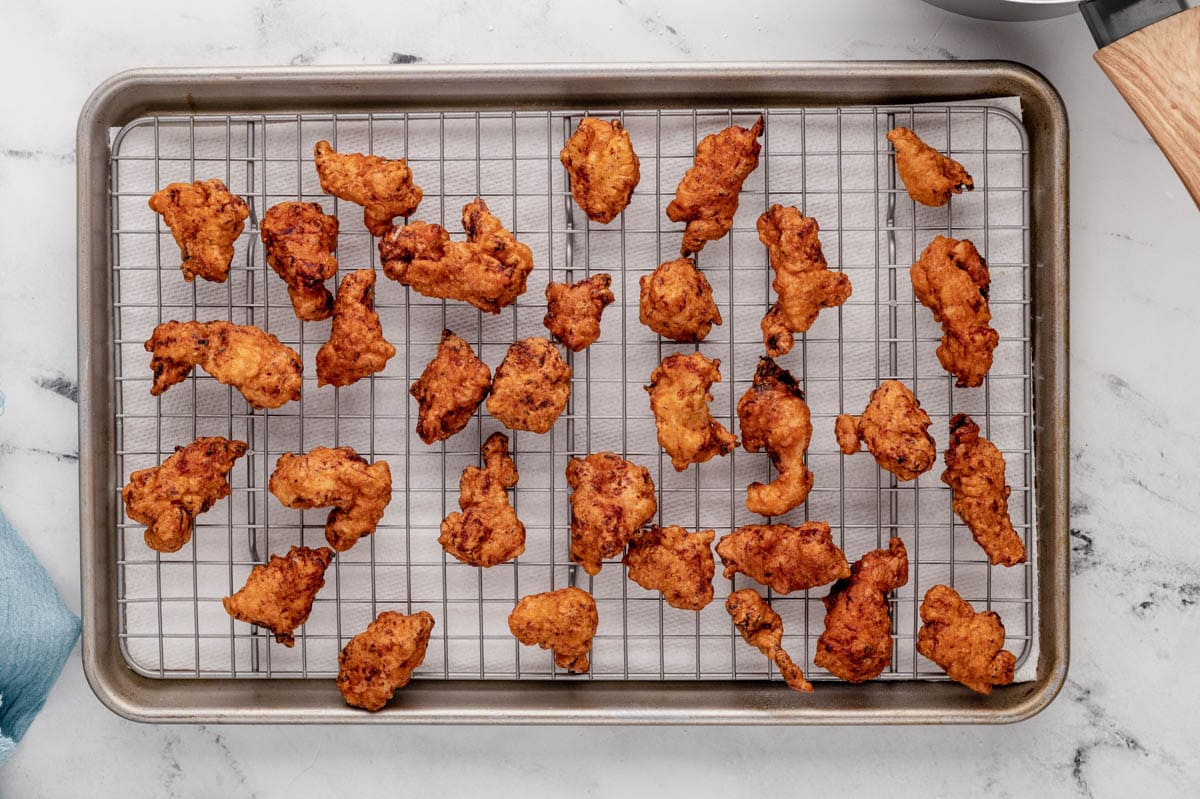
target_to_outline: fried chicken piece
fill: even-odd
[[[590,453],[586,458],[571,458],[566,467],[566,479],[571,488],[571,558],[580,564],[589,575],[596,575],[602,567],[602,560],[617,555],[640,528],[653,517],[657,509],[654,484],[647,469],[624,459],[611,452]]]
[[[978,612],[952,588],[944,585],[934,585],[926,594],[920,608],[920,616],[923,623],[918,633],[917,652],[939,665],[950,678],[981,694],[989,695],[994,685],[1007,685],[1013,683],[1016,658],[1012,652],[1004,650],[1005,630],[1000,618],[994,611]]]
[[[991,315],[988,300],[990,277],[988,269],[972,242],[938,236],[928,245],[909,271],[915,297],[933,312],[935,320],[942,325],[943,335],[937,353],[939,361],[945,370],[957,378],[956,385],[960,387],[978,387],[990,369],[999,339],[998,332],[990,326]]]
[[[850,578],[837,581],[823,601],[826,608],[825,630],[818,640],[814,663],[847,682],[858,683],[874,678],[890,665],[892,657],[892,641],[887,593],[905,585],[908,579],[908,558],[903,542],[898,538],[891,538],[887,550],[880,549],[869,552],[852,565]]]
[[[310,614],[315,596],[325,583],[324,574],[334,557],[333,550],[323,547],[316,549],[292,546],[285,557],[271,556],[268,563],[255,566],[242,589],[222,600],[226,612],[235,619],[270,630],[278,643],[291,647],[295,646],[293,632],[305,622]]]
[[[374,269],[361,269],[349,273],[342,279],[334,306],[334,316],[328,342],[319,349],[316,358],[318,385],[348,386],[363,378],[383,370],[397,349],[384,338],[379,317],[374,308],[376,275]]]
[[[336,153],[327,141],[318,141],[314,150],[315,164],[322,191],[364,207],[364,223],[372,236],[382,236],[387,233],[395,217],[407,217],[415,212],[423,196],[421,188],[413,182],[412,172],[405,159],[392,160],[373,155]]]
[[[980,435],[980,428],[967,414],[959,413],[950,419],[950,442],[944,454],[946,467],[941,480],[951,487],[953,495],[952,506],[954,511],[968,526],[974,539],[988,556],[990,564],[1010,566],[1025,562],[1026,554],[1022,539],[1014,530],[1008,509],[1008,498],[1012,490],[1005,482],[1006,465],[1002,453],[992,442]]]
[[[323,283],[338,272],[338,262],[333,253],[337,245],[339,224],[337,217],[324,214],[322,207],[318,203],[284,202],[270,208],[261,221],[260,232],[268,264],[285,283],[297,318],[304,321],[320,321],[333,314],[333,296]]]
[[[533,268],[532,251],[515,238],[489,210],[485,201],[477,198],[463,208],[462,222],[468,240],[462,242],[451,241],[449,233],[439,225],[417,221],[403,227],[393,227],[380,242],[379,249],[385,275],[427,297],[465,301],[483,311],[495,314],[515,301],[526,289],[526,280]]]
[[[526,596],[521,599],[510,614],[508,621],[510,632],[524,645],[534,645],[553,651],[555,664],[573,673],[586,673],[590,667],[588,654],[598,623],[596,603],[590,594],[576,587],[568,587],[553,591]]]
[[[570,394],[572,372],[553,343],[544,338],[532,337],[514,342],[509,348],[504,359],[496,369],[491,394],[486,403],[487,411],[509,429],[545,433],[550,430],[566,406]]]
[[[332,507],[325,526],[326,538],[332,548],[338,552],[348,550],[362,537],[372,534],[391,500],[392,483],[389,465],[383,459],[371,465],[350,447],[329,448],[317,446],[306,454],[284,453],[279,459],[269,482],[269,490],[286,507],[300,509]]]
[[[661,527],[652,525],[633,537],[623,561],[628,567],[628,577],[647,590],[660,591],[668,605],[679,609],[699,611],[712,601],[714,594],[712,582],[715,572],[715,563],[711,548],[715,535],[713,529],[690,533],[680,526]]]
[[[599,339],[601,316],[605,308],[616,300],[610,288],[612,279],[610,274],[600,273],[573,284],[550,282],[545,291],[548,304],[543,324],[557,340],[573,352],[581,351]]]
[[[757,166],[761,145],[759,141],[765,126],[761,115],[750,130],[735,125],[705,137],[698,143],[694,163],[679,184],[674,198],[667,207],[666,214],[672,222],[687,221],[681,248],[681,255],[698,253],[708,241],[720,239],[728,233],[732,226],[744,180]]]
[[[698,342],[706,337],[714,324],[723,325],[721,313],[714,300],[711,286],[692,258],[679,258],[659,265],[653,273],[640,278],[640,322],[659,335],[680,342]]]
[[[945,206],[949,201],[951,194],[960,194],[964,188],[969,191],[974,189],[973,179],[960,163],[942,154],[922,141],[913,130],[899,127],[888,132],[887,139],[894,145],[896,166],[909,195],[914,201],[930,207]]]
[[[829,270],[818,236],[819,226],[815,219],[806,217],[796,208],[774,204],[758,218],[757,227],[759,239],[768,248],[770,263],[775,272],[773,287],[779,298],[763,318],[761,325],[768,354],[774,357],[790,352],[794,344],[794,333],[806,332],[815,321],[822,308],[840,306],[851,296],[852,288],[847,274]]]
[[[907,386],[897,380],[885,380],[873,392],[862,416],[838,415],[835,425],[835,434],[841,451],[848,455],[858,452],[864,442],[879,466],[892,473],[901,481],[911,480],[930,469],[936,459],[936,441],[926,432],[932,421]]]
[[[628,206],[633,192],[640,179],[639,159],[633,149],[629,135],[619,120],[605,121],[592,117],[584,117],[560,153],[560,160],[570,176],[571,190],[575,201],[594,222],[609,223]]]
[[[236,325],[225,321],[197,322],[168,321],[159,325],[143,347],[152,354],[151,367],[154,377],[150,393],[156,396],[184,380],[195,366],[200,366],[220,383],[234,387],[254,409],[277,408],[300,396],[302,363],[299,355],[273,335],[251,325]]]
[[[147,546],[154,550],[166,553],[178,551],[190,540],[195,516],[212,508],[216,501],[229,495],[231,491],[227,478],[237,459],[246,453],[248,446],[246,442],[218,437],[201,437],[185,446],[180,446],[158,466],[134,471],[122,491],[126,516],[148,527],[144,534]]]
[[[410,394],[418,401],[418,418],[416,430],[422,441],[428,445],[446,439],[459,432],[466,426],[480,404],[491,390],[491,370],[476,355],[468,343],[448,329],[443,329],[436,354],[410,389]]]
[[[151,209],[163,217],[181,251],[181,270],[186,281],[191,282],[198,276],[206,280],[220,283],[226,281],[234,252],[234,243],[244,230],[244,222],[249,215],[249,207],[240,197],[230,192],[219,178],[191,183],[173,183],[153,194],[148,202]]]
[[[845,555],[833,541],[829,524],[818,521],[807,521],[797,527],[783,524],[742,526],[718,540],[717,551],[724,565],[723,577],[730,579],[740,572],[781,594],[813,588],[849,576],[850,572]]]
[[[413,672],[424,660],[429,639],[435,623],[433,616],[424,610],[409,616],[395,611],[384,611],[361,633],[353,637],[339,654],[338,688],[349,705],[372,711],[380,710],[393,696],[395,691],[409,684]]]
[[[515,463],[508,451],[508,437],[497,431],[489,437],[481,448],[484,464],[483,468],[472,466],[466,468],[461,476],[459,504],[463,511],[449,514],[441,524],[439,542],[447,553],[467,564],[487,568],[512,559],[524,552],[525,528],[510,503],[506,491],[517,484],[519,476]]]
[[[650,405],[655,417],[659,443],[671,458],[673,467],[678,471],[685,471],[690,464],[708,461],[716,455],[726,455],[738,445],[737,438],[712,417],[708,404],[713,398],[709,390],[712,384],[721,380],[718,359],[710,360],[698,352],[687,355],[677,353],[669,356],[651,373],[650,384],[646,389],[650,396]]]
[[[739,400],[737,408],[744,448],[749,452],[757,452],[765,448],[779,474],[773,482],[766,484],[755,482],[748,486],[746,506],[752,512],[767,516],[780,515],[794,508],[805,500],[813,484],[813,475],[803,461],[812,436],[810,412],[801,389],[792,375],[768,357],[760,359],[751,388]]]
[[[805,678],[803,672],[782,647],[782,619],[754,589],[743,589],[731,593],[726,602],[726,608],[736,628],[745,640],[764,654],[767,658],[775,663],[788,686],[801,692],[812,692],[813,686]]]

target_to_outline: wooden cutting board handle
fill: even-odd
[[[1122,38],[1098,51],[1094,58],[1138,116],[1177,172],[1195,202],[1200,206],[1200,6],[1174,15]]]

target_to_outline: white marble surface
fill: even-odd
[[[141,65],[374,64],[413,57],[426,62],[749,59],[1012,58],[1040,69],[1063,93],[1071,116],[1072,222],[1072,658],[1069,682],[1058,700],[1040,716],[1016,727],[955,729],[569,729],[164,727],[129,724],[102,707],[86,686],[77,652],[12,762],[0,771],[1,796],[204,796],[486,793],[492,795],[743,794],[752,784],[759,793],[830,795],[848,790],[927,796],[1180,795],[1200,792],[1200,716],[1189,668],[1200,651],[1200,567],[1194,543],[1200,428],[1194,409],[1193,299],[1200,290],[1200,216],[1139,124],[1091,61],[1092,41],[1078,17],[1033,25],[972,22],[910,0],[709,3],[697,1],[596,0],[585,7],[552,2],[353,3],[211,0],[174,13],[161,3],[7,3],[0,38],[4,114],[0,115],[0,235],[4,278],[0,299],[0,387],[8,399],[0,424],[0,504],[47,565],[69,605],[78,610],[74,210],[74,131],[79,107],[94,85],[118,70]]]

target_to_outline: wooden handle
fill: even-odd
[[[1179,175],[1195,202],[1200,206],[1200,8],[1194,8],[1174,15],[1122,38],[1098,51],[1094,58],[1138,116]]]

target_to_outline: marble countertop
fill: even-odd
[[[912,59],[1003,58],[1026,62],[1046,75],[1064,95],[1071,121],[1072,623],[1071,675],[1060,697],[1044,713],[1021,725],[998,728],[829,729],[671,728],[666,729],[145,726],[123,721],[97,702],[83,678],[78,651],[10,764],[0,771],[0,796],[330,796],[386,789],[417,795],[477,791],[493,795],[744,794],[870,792],[932,796],[1193,795],[1200,784],[1200,713],[1179,671],[1200,649],[1200,566],[1194,542],[1200,427],[1190,397],[1200,378],[1182,363],[1196,334],[1189,298],[1200,294],[1200,217],[1163,157],[1091,59],[1094,44],[1079,17],[1035,24],[986,23],[957,17],[913,0],[841,0],[829,3],[602,0],[582,6],[552,2],[354,3],[212,0],[173,13],[160,3],[77,4],[61,1],[9,4],[0,36],[6,114],[0,115],[0,181],[6,200],[0,219],[5,278],[0,297],[0,386],[8,401],[0,421],[0,504],[48,568],[69,606],[79,611],[78,560],[74,215],[74,133],[78,110],[92,88],[115,71],[137,66],[185,65],[442,63],[587,60]]]

